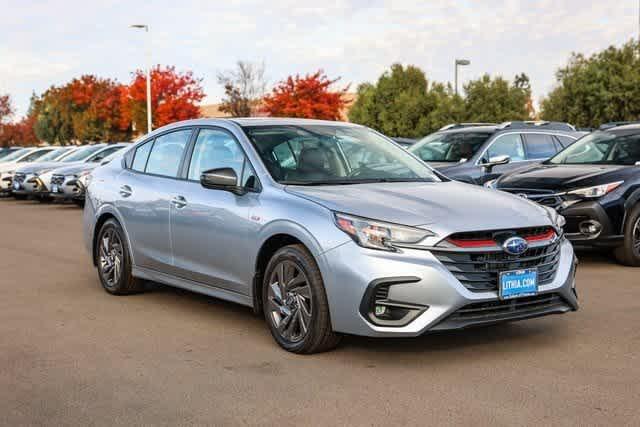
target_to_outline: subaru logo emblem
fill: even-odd
[[[508,254],[513,255],[520,255],[524,253],[528,248],[528,242],[524,239],[520,237],[511,237],[504,241],[502,245],[503,250]]]

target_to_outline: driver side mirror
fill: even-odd
[[[239,195],[243,195],[247,192],[246,189],[238,185],[238,178],[236,172],[231,168],[218,168],[205,171],[201,174],[200,182],[203,187],[210,189],[214,189],[232,192],[234,194]]]
[[[486,169],[484,170],[487,172],[491,172],[493,168],[494,167],[498,165],[503,165],[509,163],[511,160],[510,156],[506,155],[502,155],[498,156],[495,156],[490,158],[488,162],[485,162],[479,165]]]

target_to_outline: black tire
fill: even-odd
[[[311,354],[331,350],[339,344],[341,337],[332,330],[328,303],[320,271],[312,255],[303,245],[296,244],[283,247],[274,254],[267,266],[264,276],[262,292],[265,319],[276,342],[284,349],[291,352],[301,354]],[[276,307],[281,307],[274,300],[271,279],[277,275],[276,268],[281,268],[282,264],[287,266],[295,271],[299,270],[297,274],[304,273],[307,285],[303,286],[310,295],[308,299],[303,298],[302,304],[306,304],[310,311],[308,318],[308,325],[304,334],[296,339],[289,339],[278,329],[277,321],[284,323],[287,318],[299,319],[298,326],[302,321],[303,315],[298,318],[294,315],[285,316],[277,311]],[[295,287],[292,289],[299,289],[302,287]],[[309,313],[308,308],[304,313]],[[290,313],[294,313],[293,309]]]
[[[640,267],[640,203],[631,209],[626,220],[624,232],[624,242],[622,246],[616,249],[614,253],[617,260],[624,265],[634,267]]]
[[[15,199],[18,200],[26,200],[27,198],[27,196],[23,194],[12,194]]]
[[[126,295],[140,292],[144,290],[144,281],[132,277],[132,271],[131,258],[124,231],[118,222],[114,219],[109,219],[102,226],[99,232],[94,257],[95,255],[99,279],[104,289],[111,294],[116,295]],[[115,267],[118,262],[120,267]]]

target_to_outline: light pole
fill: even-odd
[[[470,65],[470,61],[465,59],[455,59],[455,94],[458,95],[458,67],[461,66],[466,66]]]
[[[145,24],[134,24],[129,27],[137,29],[144,29],[147,34],[147,56],[146,79],[146,92],[147,114],[147,131],[148,133],[152,131],[152,121],[151,98],[151,79],[150,75],[151,63],[151,50],[149,36],[148,37],[149,30],[149,26]]]

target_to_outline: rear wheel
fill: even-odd
[[[109,219],[104,224],[100,230],[97,241],[96,256],[99,278],[104,289],[108,292],[115,295],[123,295],[141,292],[144,288],[144,283],[139,279],[133,278],[132,273],[131,258],[123,229],[117,221],[113,219]]]
[[[271,259],[264,274],[263,293],[264,311],[265,317],[274,338],[285,350],[302,354],[310,354],[330,350],[339,344],[340,336],[332,331],[328,303],[321,275],[314,258],[303,245],[291,245],[278,250]]]
[[[615,250],[615,256],[619,262],[627,266],[640,267],[640,204],[633,208],[630,212],[625,225],[624,236],[624,244]]]

